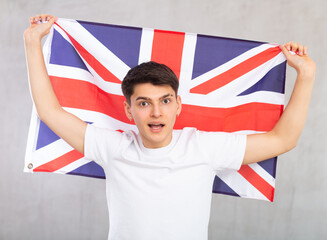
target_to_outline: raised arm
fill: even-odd
[[[243,164],[247,164],[257,162],[277,156],[290,150],[295,147],[297,143],[304,126],[307,114],[315,76],[316,65],[307,55],[307,48],[297,43],[291,42],[284,45],[280,46],[287,60],[287,63],[297,71],[297,78],[290,100],[281,117],[277,123],[271,131],[266,133],[249,135],[247,137],[247,144]],[[291,51],[298,54],[292,54],[288,51]]]
[[[75,116],[65,111],[60,105],[54,92],[45,66],[41,45],[41,39],[49,33],[51,27],[56,20],[57,19],[49,15],[39,15],[30,18],[30,26],[24,33],[25,48],[31,93],[40,119],[52,130],[74,148],[84,154],[84,139],[86,127],[86,123]],[[36,23],[41,19],[41,23]]]

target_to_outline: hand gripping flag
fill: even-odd
[[[111,25],[63,19],[59,19],[54,25],[44,45],[43,51],[48,72],[55,92],[63,108],[89,123],[102,127],[123,131],[131,129],[137,131],[136,127],[126,117],[123,108],[124,98],[121,91],[120,84],[129,69],[141,63],[151,60],[168,65],[176,74],[180,82],[179,94],[183,103],[183,111],[176,121],[175,128],[180,129],[186,126],[196,128],[203,131],[220,131],[249,134],[271,130],[282,114],[284,101],[285,69],[285,58],[278,46],[265,43],[187,33],[144,28]],[[24,170],[28,172],[51,172],[105,178],[104,171],[94,162],[86,159],[50,130],[37,116],[36,112],[33,108],[27,146]],[[218,171],[214,184],[213,192],[243,197],[273,201],[275,185],[276,163],[277,158],[273,158],[265,161],[244,166],[238,171]]]

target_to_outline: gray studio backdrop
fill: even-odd
[[[0,144],[0,239],[106,239],[109,226],[105,195],[105,184],[103,180],[43,173],[31,174],[23,173],[24,157],[32,104],[29,93],[23,43],[23,33],[28,24],[28,18],[38,13],[51,13],[56,16],[98,22],[182,31],[278,43],[283,43],[290,40],[298,41],[308,46],[310,55],[316,61],[317,67],[316,83],[306,126],[296,149],[280,157],[278,163],[275,203],[217,195],[213,195],[212,208],[209,231],[210,239],[327,239],[326,221],[327,207],[327,176],[324,172],[327,166],[326,115],[327,84],[326,77],[326,54],[327,20],[325,12],[327,5],[325,0],[297,1],[231,0],[193,0],[189,1],[169,0],[158,1],[152,0],[118,0],[35,0],[0,0],[0,105],[1,109]],[[288,68],[286,90],[288,98],[294,82],[295,72]]]

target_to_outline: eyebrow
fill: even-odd
[[[173,97],[173,94],[169,93],[165,95],[159,98],[159,99],[163,99],[169,97]]]
[[[136,101],[141,100],[151,100],[151,98],[142,96],[140,96],[136,98]],[[167,94],[166,94],[159,98],[159,99],[163,99],[169,97],[173,97],[173,94],[169,93]]]
[[[136,101],[141,100],[150,100],[150,98],[146,97],[139,96],[141,97],[137,97],[136,100]]]

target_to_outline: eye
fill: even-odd
[[[170,103],[171,100],[167,98],[168,99],[163,99],[162,103],[163,101],[163,104],[167,104]]]
[[[143,101],[138,104],[142,107],[145,107],[149,105],[149,103],[144,101]]]

